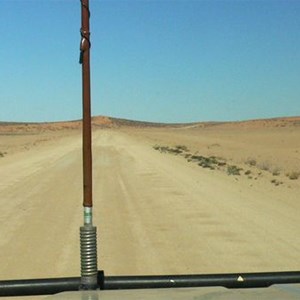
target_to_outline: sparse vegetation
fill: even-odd
[[[229,165],[227,168],[227,174],[230,175],[241,175],[240,172],[242,169],[243,168],[238,168],[237,166],[233,165]]]
[[[215,166],[213,166],[217,164],[217,163],[216,159],[213,157],[203,157],[198,164],[200,166],[204,168],[215,169]]]
[[[234,165],[229,164],[224,158],[218,157],[213,155],[209,156],[200,155],[198,151],[192,154],[189,149],[184,145],[180,144],[172,147],[168,146],[164,146],[158,145],[153,146],[154,149],[163,153],[167,153],[175,155],[179,155],[186,159],[189,162],[196,163],[201,167],[205,169],[213,170],[217,170],[225,172],[229,175],[238,176],[244,176],[250,180],[257,180],[267,175],[262,171],[266,171],[274,176],[278,176],[280,179],[281,171],[278,167],[272,166],[269,161],[258,162],[252,158],[248,158],[244,163],[250,167],[244,170],[240,165]],[[300,172],[294,172],[296,171],[285,174],[289,179],[294,180],[298,179],[300,176]],[[283,182],[275,178],[271,179],[271,183],[277,186],[283,184]]]
[[[276,168],[272,171],[272,175],[275,176],[279,176],[280,174],[280,170],[277,168]]]
[[[5,152],[1,152],[0,150],[0,157],[4,157],[7,153]]]
[[[270,163],[265,161],[266,162],[263,162],[258,165],[257,165],[261,170],[265,171],[269,171],[270,169]]]
[[[174,148],[166,146],[162,146],[156,145],[153,148],[156,150],[160,151],[162,153],[181,154],[183,151],[179,148]]]
[[[176,145],[175,148],[182,151],[183,152],[187,152],[190,150],[184,145]]]
[[[294,171],[291,172],[286,174],[287,177],[291,180],[297,180],[300,176],[300,172]]]
[[[169,153],[177,155],[177,154],[181,154],[188,151],[188,148],[186,146],[182,145],[177,145],[173,148],[168,146],[164,146],[156,145],[152,147],[155,148],[153,149],[160,151],[162,153]]]
[[[256,166],[257,165],[257,161],[256,160],[252,158],[248,158],[246,161],[246,164],[252,166]]]
[[[185,158],[186,158],[188,162],[193,162],[198,163],[199,166],[213,170],[222,167],[226,165],[226,163],[222,158],[218,158],[214,156],[206,157],[205,156],[188,153],[189,149],[184,145],[177,145],[173,148],[168,146],[164,146],[157,145],[153,146],[154,149],[163,153],[177,154],[181,155]]]
[[[277,186],[281,184],[283,184],[283,182],[281,181],[275,180],[277,179],[272,179],[271,182],[272,183],[276,186]]]
[[[208,168],[212,170],[213,170],[219,167],[226,165],[226,162],[222,161],[221,160],[221,159],[214,156],[207,157],[200,155],[193,155],[188,158],[188,161],[193,161],[198,163],[198,165],[204,168]]]

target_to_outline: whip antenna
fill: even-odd
[[[90,69],[90,49],[91,45],[90,41],[89,20],[90,16],[89,5],[89,0],[81,0],[81,25],[80,60],[80,64],[82,64],[82,86],[83,120],[82,128],[83,164],[83,204],[84,226],[80,227],[80,244],[81,266],[81,289],[97,289],[97,233],[96,228],[93,224],[93,218],[92,209],[93,205],[92,192],[92,150],[91,117]]]

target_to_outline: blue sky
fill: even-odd
[[[194,1],[186,0],[176,1],[90,0],[91,22],[92,114],[156,122],[178,122],[240,120],[270,117],[300,115],[300,1]],[[78,62],[80,37],[80,0],[0,0],[1,7],[0,14],[1,42],[0,52],[1,70],[0,93],[0,121],[51,121],[81,119],[81,66]]]

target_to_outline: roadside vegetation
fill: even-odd
[[[152,147],[161,153],[166,154],[178,155],[183,157],[190,163],[195,163],[199,166],[205,169],[210,170],[218,170],[223,172],[230,176],[243,176],[250,180],[256,180],[267,175],[271,176],[270,183],[276,186],[284,184],[284,181],[280,180],[284,178],[284,174],[282,174],[282,170],[276,167],[272,167],[270,163],[266,161],[260,162],[253,158],[249,158],[245,160],[245,162],[238,166],[230,163],[224,158],[220,157],[199,155],[198,151],[193,154],[185,145],[165,146],[160,145],[156,145]],[[294,171],[285,174],[286,178],[292,180],[296,180],[300,178],[300,172]]]
[[[291,180],[295,180],[299,179],[300,175],[300,172],[292,171],[294,172],[287,173],[286,176]]]
[[[5,152],[0,151],[0,158],[5,156],[7,153]]]

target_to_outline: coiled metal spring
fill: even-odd
[[[82,226],[84,227],[80,227],[80,241],[81,263],[81,274],[82,278],[85,277],[92,277],[90,276],[96,277],[97,275],[97,234],[96,227],[92,226]]]

